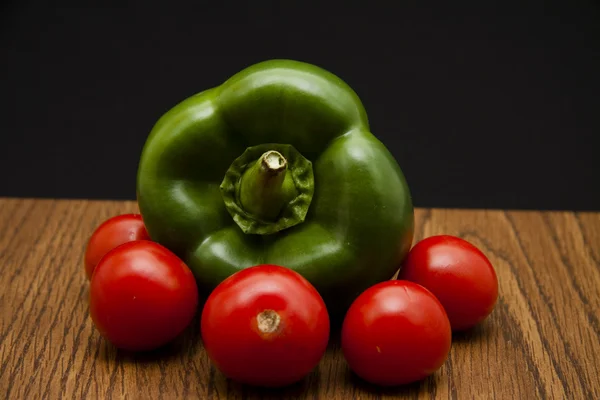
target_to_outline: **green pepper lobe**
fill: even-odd
[[[220,85],[187,98],[168,111],[158,120],[148,137],[141,155],[137,178],[137,193],[139,208],[151,238],[175,252],[193,271],[200,288],[207,293],[223,280],[240,269],[265,263],[285,266],[299,272],[319,290],[333,316],[341,316],[356,296],[370,286],[393,276],[412,244],[414,220],[410,191],[400,167],[386,147],[371,133],[365,110],[356,93],[338,77],[314,65],[290,60],[272,60],[253,65],[236,74]]]

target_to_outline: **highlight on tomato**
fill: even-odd
[[[437,235],[423,239],[412,248],[404,262],[397,279],[409,280],[424,286],[436,296],[444,307],[451,323],[452,331],[461,331],[471,328],[485,320],[491,313],[495,307],[498,297],[498,281],[496,273],[490,261],[482,251],[469,242],[459,237],[448,235]]]
[[[84,259],[85,270],[87,279],[91,279],[94,269],[103,256],[111,250],[124,243],[139,240],[150,240],[141,215],[131,213],[114,216],[105,221],[96,228],[92,234],[87,244]]]
[[[201,335],[207,354],[216,367],[227,377],[237,382],[257,386],[276,387],[285,386],[301,380],[315,368],[325,353],[330,334],[330,320],[324,301],[315,288],[300,274],[290,269],[275,265],[258,265],[238,271],[219,284],[206,300],[201,317]]]
[[[342,325],[342,351],[349,366],[354,373],[367,382],[383,386],[393,386],[407,384],[424,379],[442,367],[448,357],[451,347],[452,335],[449,321],[443,307],[433,294],[420,285],[412,282],[397,280],[390,280],[374,285],[359,295],[348,310]]]

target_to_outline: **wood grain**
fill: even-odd
[[[425,398],[429,399],[500,398],[598,399],[600,366],[600,213],[417,209],[416,239],[442,233],[458,235],[480,247],[488,256],[496,268],[500,284],[500,297],[497,307],[489,319],[473,331],[454,337],[450,357],[442,368],[429,378],[417,384],[395,389],[381,389],[362,382],[350,372],[339,349],[339,339],[333,334],[327,354],[313,373],[297,385],[277,390],[255,389],[228,381],[211,365],[202,347],[197,319],[182,336],[165,348],[148,354],[138,355],[118,351],[100,337],[89,317],[87,300],[88,286],[83,269],[82,258],[87,239],[96,226],[110,216],[138,210],[134,202],[114,202],[20,199],[0,199],[0,395],[7,399],[106,398],[111,399],[240,398]]]

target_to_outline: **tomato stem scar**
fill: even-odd
[[[258,328],[261,333],[272,333],[278,330],[280,323],[280,317],[278,313],[273,310],[268,309],[263,311],[257,315],[257,322]]]

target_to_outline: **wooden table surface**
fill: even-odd
[[[128,354],[116,350],[99,336],[90,319],[87,300],[88,286],[83,269],[82,258],[87,239],[98,224],[111,216],[137,210],[135,202],[116,202],[15,199],[0,199],[0,308],[0,399],[83,398],[171,399],[180,398],[371,398],[404,397],[411,398],[600,399],[600,213],[416,209],[416,240],[438,233],[456,234],[480,247],[492,261],[499,277],[500,297],[496,309],[487,321],[471,332],[454,337],[450,357],[439,371],[420,383],[393,389],[380,389],[362,382],[350,372],[339,349],[338,337],[332,337],[330,347],[318,367],[303,382],[283,389],[269,390],[241,386],[227,380],[212,367],[202,347],[197,318],[183,336],[164,349],[143,355]]]

